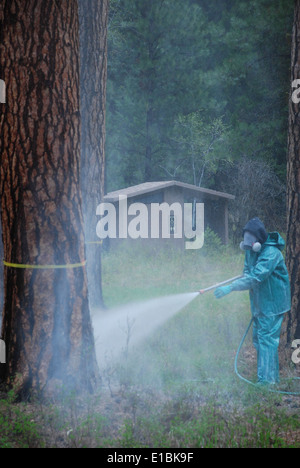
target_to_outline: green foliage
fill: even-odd
[[[183,395],[179,400],[167,403],[160,409],[160,413],[147,418],[143,417],[139,418],[135,424],[130,420],[126,421],[121,437],[118,441],[118,447],[144,447],[177,448],[187,447],[200,448],[280,448],[297,447],[298,445],[289,444],[284,437],[284,432],[300,426],[291,422],[291,418],[285,418],[280,410],[276,406],[267,408],[260,404],[254,405],[251,409],[243,411],[235,409],[231,411],[221,407],[212,400],[206,406],[202,406],[196,415],[191,400],[187,401]],[[195,399],[195,393],[189,398]]]
[[[189,113],[198,109],[194,96],[201,92],[198,85],[199,69],[204,63],[209,52],[207,48],[199,48],[195,36],[205,45],[206,22],[200,7],[178,0],[149,1],[130,0],[120,0],[111,2],[111,21],[109,30],[108,117],[107,133],[108,177],[109,189],[125,184],[129,185],[162,176],[163,171],[160,167],[176,149],[171,139],[174,123],[178,115]]]
[[[14,389],[7,394],[6,398],[0,399],[0,448],[34,448],[40,446],[41,444],[40,438],[38,432],[38,426],[24,410],[26,405],[15,405],[14,402],[16,397]]]
[[[151,180],[176,179],[219,190],[222,181],[224,191],[233,192],[236,186],[232,180],[235,169],[234,165],[223,166],[243,159],[265,161],[283,183],[285,177],[290,55],[293,3],[288,0],[234,0],[228,1],[188,0],[111,0],[109,36],[107,115],[107,187],[109,191]]]
[[[224,144],[226,144],[226,135],[228,130],[222,118],[216,118],[210,122],[206,122],[200,112],[198,111],[187,115],[180,115],[175,122],[174,135],[173,140],[178,146],[183,156],[179,161],[174,161],[171,157],[167,165],[173,164],[173,170],[164,169],[166,173],[173,178],[177,178],[182,179],[186,178],[195,185],[201,187],[204,180],[207,180],[207,174],[213,174],[217,171],[219,159],[224,157]]]
[[[201,254],[207,257],[212,257],[215,259],[219,259],[224,257],[224,253],[226,252],[227,248],[223,243],[220,237],[212,230],[208,227],[205,229],[204,240],[204,245]]]

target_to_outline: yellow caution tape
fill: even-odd
[[[58,265],[35,265],[19,264],[11,263],[4,261],[3,262],[4,266],[12,268],[25,269],[40,269],[38,270],[47,269],[71,269],[83,267],[86,265],[86,261],[85,261],[81,263],[74,264]]]

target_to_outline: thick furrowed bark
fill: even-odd
[[[290,348],[293,340],[300,337],[300,201],[299,197],[300,191],[300,104],[294,103],[290,95],[289,108],[289,124],[288,145],[287,168],[287,239],[286,262],[290,275],[291,283],[292,305],[291,313],[286,316],[283,327],[282,343],[286,348]],[[292,40],[291,67],[291,85],[294,80],[300,79],[300,0],[295,1],[295,11]]]
[[[94,243],[99,240],[96,235],[96,227],[98,220],[96,214],[96,208],[104,196],[105,184],[105,126],[106,104],[107,60],[107,29],[109,0],[89,0],[88,9],[85,0],[79,0],[80,24],[81,90],[81,108],[82,124],[81,157],[82,170],[81,175],[81,186],[82,190],[85,233],[87,244],[86,248],[87,256],[87,267],[90,304],[94,307],[103,307],[101,272],[101,245]]]
[[[3,3],[0,54],[0,65],[7,87],[7,100],[1,120],[0,144],[1,148],[1,195],[4,256],[6,263],[26,265],[65,265],[82,263],[85,259],[81,195],[79,189],[80,167],[79,59],[79,41],[77,1],[8,0]],[[86,273],[83,267],[76,268],[40,270],[5,267],[5,300],[2,329],[2,335],[7,347],[7,364],[3,375],[7,382],[18,373],[19,391],[24,395],[31,391],[40,391],[54,382],[70,385],[78,389],[91,389],[97,380],[98,372],[95,356],[93,336],[88,305]]]

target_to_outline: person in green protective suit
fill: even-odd
[[[257,367],[258,383],[274,384],[279,381],[279,366],[278,349],[282,324],[285,313],[291,310],[291,296],[289,276],[282,253],[285,243],[278,232],[267,233],[263,223],[259,218],[253,218],[245,226],[243,231],[244,241],[240,244],[245,253],[244,276],[229,285],[217,288],[214,295],[218,300],[233,291],[249,290],[251,310],[253,317],[253,343],[257,351]]]

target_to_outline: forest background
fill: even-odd
[[[250,216],[260,216],[270,229],[285,231],[285,201],[288,106],[290,87],[290,62],[291,36],[294,4],[288,0],[221,1],[193,0],[111,0],[108,33],[108,68],[106,142],[106,192],[148,181],[175,180],[230,193],[237,197],[230,211],[231,231],[234,239],[239,239],[241,229]]]

